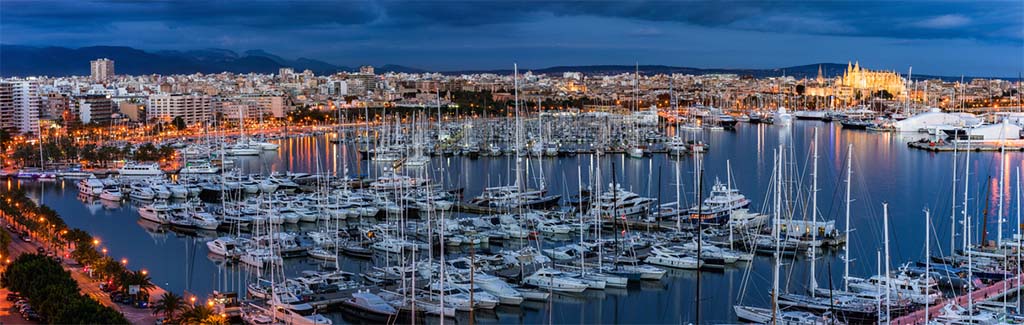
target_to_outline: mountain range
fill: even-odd
[[[277,73],[279,68],[290,67],[297,71],[310,70],[319,75],[358,70],[353,67],[333,64],[320,60],[302,57],[292,60],[260,50],[250,50],[240,53],[224,49],[177,50],[148,51],[122,46],[94,46],[77,48],[28,46],[2,44],[0,48],[0,76],[6,77],[19,76],[82,76],[90,74],[89,61],[99,58],[108,58],[115,61],[115,73],[133,75],[156,74],[168,75],[178,74],[232,72],[237,73]],[[631,73],[636,69],[645,74],[674,73],[699,75],[708,74],[734,74],[759,78],[787,75],[797,78],[815,78],[820,67],[825,77],[839,76],[846,70],[846,64],[821,63],[770,69],[714,68],[700,68],[660,65],[641,65],[637,67],[630,65],[559,66],[536,69],[521,69],[521,73],[529,70],[536,74],[560,74],[564,72],[579,72],[596,75]],[[377,72],[423,73],[429,70],[391,64],[374,67]],[[511,69],[487,70],[441,71],[449,75],[478,73],[511,74]],[[915,75],[915,78],[930,78],[959,79],[960,77],[947,77]]]

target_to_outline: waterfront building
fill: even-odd
[[[77,111],[79,119],[83,125],[91,123],[105,125],[109,124],[115,111],[114,107],[114,103],[108,96],[102,95],[87,95],[78,99],[77,104]]]
[[[884,90],[895,98],[901,98],[906,95],[906,87],[903,78],[897,73],[890,71],[874,71],[863,68],[859,66],[859,62],[852,65],[849,64],[843,76],[838,79],[839,86],[852,90],[853,92],[845,95],[855,97],[859,91],[862,97],[866,97],[873,93]]]
[[[38,95],[38,85],[36,81],[32,80],[8,80],[0,82],[0,127],[12,133],[35,133],[39,126],[40,104],[40,99]]]
[[[176,117],[181,117],[188,124],[194,124],[208,121],[212,113],[212,102],[210,96],[202,95],[180,94],[160,94],[149,97],[147,108],[147,118],[167,121],[171,121]]]
[[[106,81],[113,77],[115,73],[114,66],[114,61],[106,58],[103,58],[91,61],[90,60],[91,76],[94,81]]]

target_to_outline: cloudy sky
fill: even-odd
[[[890,1],[874,2],[812,1],[801,2],[731,1],[440,1],[212,1],[68,1],[64,2],[4,0],[0,3],[0,42],[7,44],[77,47],[95,45],[124,45],[148,50],[220,48],[241,51],[258,48],[288,58],[308,57],[343,65],[396,64],[438,70],[506,68],[514,61],[525,67],[602,64],[656,64],[702,67],[770,68],[825,62],[857,60],[869,67],[902,71],[913,65],[915,73],[950,75],[1017,76],[1024,66],[1024,1],[977,2]]]

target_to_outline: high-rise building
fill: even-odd
[[[105,81],[111,78],[115,75],[114,65],[114,61],[106,58],[103,58],[91,61],[90,60],[91,72],[91,76],[93,80],[98,81]]]
[[[178,94],[164,94],[150,96],[148,104],[146,108],[146,117],[149,119],[154,119],[166,121],[170,121],[177,117],[181,117],[187,124],[192,124],[209,121],[212,114],[212,102],[210,96],[200,95]]]
[[[109,125],[116,106],[112,100],[105,95],[89,95],[78,98],[77,105],[78,116],[82,124],[90,124]]]
[[[0,82],[0,128],[4,129],[12,133],[36,133],[39,126],[40,103],[40,99],[38,95],[38,84],[32,80],[9,80]]]
[[[374,67],[369,65],[365,65],[367,66],[361,66],[359,72],[360,70],[360,74],[363,74],[374,75],[375,73]]]
[[[279,68],[279,71],[278,76],[280,80],[286,80],[290,78],[294,74],[294,70],[291,68],[285,67],[281,67],[283,68]]]

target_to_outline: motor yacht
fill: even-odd
[[[90,196],[97,196],[101,194],[103,190],[104,186],[103,182],[93,176],[89,178],[80,180],[77,184],[78,189],[80,193]]]
[[[523,283],[529,285],[537,287],[542,289],[562,292],[577,293],[585,291],[590,285],[578,279],[566,276],[561,271],[551,268],[542,268],[523,279]]]
[[[656,246],[651,249],[651,254],[643,261],[649,264],[674,268],[687,269],[696,269],[703,266],[703,261],[699,261],[697,258],[683,254],[682,252],[672,251],[662,247]]]
[[[128,162],[121,168],[118,171],[120,176],[163,176],[164,172],[160,168],[159,164],[155,163],[142,163]]]

